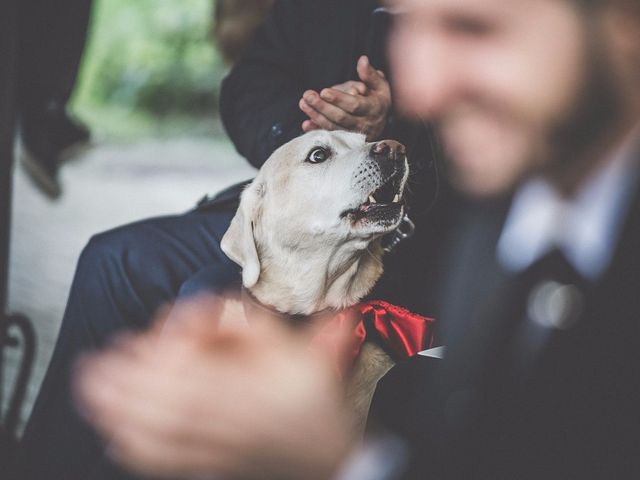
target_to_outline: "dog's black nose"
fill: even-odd
[[[381,157],[393,161],[404,160],[406,153],[406,149],[404,145],[394,140],[383,140],[373,144],[371,151],[371,155],[375,157]]]

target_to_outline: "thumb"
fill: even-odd
[[[352,308],[337,313],[331,318],[309,329],[308,334],[310,338],[309,344],[312,351],[322,356],[325,360],[334,365],[339,372],[343,373],[348,371],[359,352],[364,338],[364,330],[359,329],[361,316],[358,309]]]
[[[357,70],[360,80],[366,84],[370,89],[375,90],[379,89],[385,86],[387,82],[384,74],[381,70],[377,70],[371,65],[367,56],[364,55],[359,58],[357,65]]]
[[[221,317],[225,309],[225,304],[229,299],[208,295],[201,295],[189,299],[176,302],[170,309],[166,309],[167,313],[165,318],[158,321],[162,324],[161,331],[161,336],[170,335],[176,335],[191,338],[200,342],[206,343],[216,338]]]

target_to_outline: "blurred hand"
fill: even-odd
[[[358,60],[357,71],[361,82],[351,81],[324,89],[319,93],[312,90],[306,90],[299,102],[299,107],[310,119],[303,122],[302,129],[306,132],[317,129],[357,131],[366,134],[368,142],[378,139],[387,124],[388,118],[392,103],[390,87],[383,72],[374,68],[369,62],[368,57],[363,56]]]
[[[351,448],[352,441],[347,431],[349,424],[342,401],[341,383],[335,369],[336,341],[331,348],[318,347],[310,348],[308,334],[295,331],[268,318],[251,320],[251,328],[245,326],[218,328],[212,320],[212,312],[220,312],[220,307],[202,300],[174,307],[171,328],[158,334],[158,330],[121,339],[107,351],[86,358],[79,364],[76,385],[77,398],[83,413],[108,442],[109,452],[115,459],[136,472],[163,477],[196,477],[220,475],[224,478],[328,479]],[[344,341],[337,351],[348,349],[351,334],[346,328],[344,334],[338,332],[334,340]]]

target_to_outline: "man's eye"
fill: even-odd
[[[485,36],[494,30],[494,26],[489,22],[471,17],[459,16],[448,18],[447,25],[450,31],[463,35],[477,37]]]
[[[314,148],[309,154],[306,161],[315,164],[324,162],[328,159],[329,155],[327,150],[323,148]]]

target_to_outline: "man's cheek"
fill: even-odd
[[[424,71],[425,58],[421,58],[418,37],[409,32],[396,29],[392,35],[389,46],[392,71],[395,81],[394,87],[392,92],[397,109],[409,115],[421,116],[428,109],[423,105],[425,76],[428,73]]]
[[[441,130],[448,156],[452,164],[456,182],[459,188],[472,194],[483,195],[498,194],[509,188],[523,173],[534,167],[535,152],[538,148],[540,137],[535,128],[521,121],[508,120],[491,114],[477,111],[467,113],[456,120],[447,122]]]

